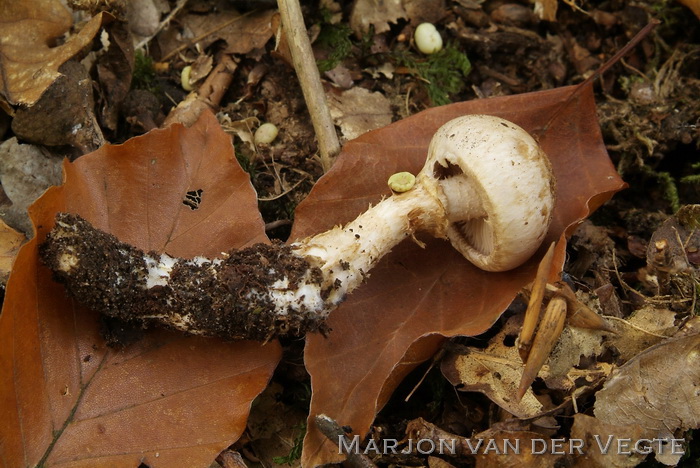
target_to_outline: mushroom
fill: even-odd
[[[394,193],[347,224],[291,244],[260,244],[230,253],[223,259],[178,259],[163,253],[146,253],[96,229],[75,215],[61,214],[41,250],[42,258],[72,295],[89,307],[120,319],[156,322],[193,334],[214,335],[232,339],[269,339],[275,336],[323,330],[326,316],[363,282],[373,267],[398,243],[420,231],[449,240],[456,250],[478,267],[490,271],[505,271],[519,266],[536,252],[549,227],[554,201],[554,180],[547,157],[529,133],[511,122],[493,116],[471,115],[457,118],[440,127],[431,141],[425,165],[414,181],[410,175],[393,178]]]

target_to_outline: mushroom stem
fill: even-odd
[[[436,195],[427,184],[418,179],[416,185],[409,191],[386,198],[343,227],[338,226],[326,232],[305,239],[292,245],[293,252],[305,258],[310,264],[319,268],[322,274],[326,287],[336,284],[326,301],[331,305],[336,306],[369,275],[370,270],[395,246],[418,231],[430,232],[436,237],[443,237],[447,223],[445,211]]]

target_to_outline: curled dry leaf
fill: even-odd
[[[245,427],[251,401],[264,389],[281,355],[277,341],[266,345],[256,342],[225,343],[215,339],[202,339],[164,331],[149,333],[144,339],[122,350],[108,349],[99,335],[97,316],[68,299],[62,286],[52,281],[50,271],[38,262],[37,247],[52,227],[56,211],[77,212],[97,227],[143,249],[162,251],[185,257],[218,255],[221,251],[265,241],[264,226],[248,176],[237,164],[230,140],[208,112],[190,130],[178,125],[135,138],[120,146],[107,146],[64,167],[66,184],[51,189],[29,210],[38,234],[20,250],[7,286],[4,308],[0,320],[0,402],[5,421],[0,428],[4,466],[136,466],[143,462],[151,467],[208,466],[221,451],[237,439]],[[189,192],[201,190],[199,204],[185,203]]]
[[[68,37],[66,42],[58,46],[53,46],[71,28],[72,22],[71,12],[58,0],[28,0],[24,1],[0,0],[0,16],[2,26],[0,30],[0,92],[10,104],[33,105],[60,74],[58,70],[61,65],[81,52],[90,44],[105,20],[106,16],[99,14],[92,18],[79,32]]]
[[[315,427],[314,415],[325,413],[342,425],[350,425],[356,434],[364,435],[375,416],[404,376],[435,353],[446,336],[479,334],[491,326],[519,291],[533,279],[542,251],[521,267],[505,273],[487,273],[472,266],[446,242],[426,239],[426,249],[406,241],[374,268],[370,279],[330,316],[328,323],[333,330],[328,338],[308,336],[304,360],[311,375],[313,392],[309,425],[302,462],[307,467],[342,459]],[[424,163],[430,138],[442,124],[460,115],[478,113],[493,114],[510,120],[536,135],[551,161],[557,180],[557,201],[550,230],[544,245],[557,241],[555,265],[563,265],[564,233],[624,186],[611,164],[600,135],[592,89],[585,87],[551,123],[555,114],[572,95],[574,88],[569,87],[537,93],[461,103],[432,109],[363,136],[346,144],[334,167],[316,185],[307,199],[298,206],[292,238],[301,238],[347,222],[389,193],[386,181],[391,174],[404,171],[417,173]]]
[[[114,132],[117,128],[120,108],[130,90],[135,62],[133,39],[129,32],[127,24],[121,21],[115,21],[105,27],[105,31],[108,35],[109,45],[106,51],[97,58],[96,68],[100,90],[98,100],[100,104],[98,110],[102,124]]]
[[[612,373],[602,390],[597,393],[594,414],[601,422],[623,426],[639,425],[644,428],[644,438],[662,438],[671,437],[674,431],[700,428],[700,397],[700,333],[696,333],[672,338],[664,341],[644,351]]]

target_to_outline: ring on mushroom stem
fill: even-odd
[[[493,116],[471,115],[457,118],[440,127],[431,141],[426,162],[412,185],[378,203],[346,225],[290,244],[262,244],[230,253],[225,259],[180,259],[152,252],[146,253],[96,229],[75,215],[61,214],[40,250],[43,260],[77,300],[92,309],[120,319],[155,322],[193,334],[239,339],[267,340],[285,334],[298,335],[323,329],[326,316],[352,291],[361,284],[381,258],[404,239],[421,230],[439,238],[447,238],[458,251],[478,267],[490,271],[505,271],[519,266],[537,250],[548,230],[554,203],[554,179],[547,157],[527,131],[510,122]]]

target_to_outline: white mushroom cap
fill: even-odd
[[[469,115],[454,119],[441,127],[436,133],[431,142],[426,163],[419,176],[426,185],[433,185],[436,194],[445,208],[448,224],[446,234],[453,246],[475,265],[487,271],[504,271],[517,267],[531,257],[543,241],[550,223],[554,204],[554,180],[548,158],[533,138],[524,130],[511,122],[497,117],[482,115]]]

